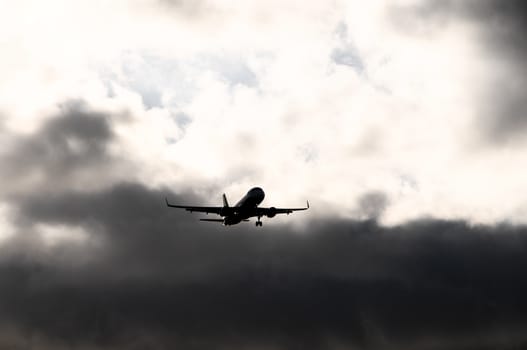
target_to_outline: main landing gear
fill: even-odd
[[[260,226],[260,228],[263,224],[261,220],[260,221],[260,217],[258,217],[258,219],[255,224],[256,227]]]

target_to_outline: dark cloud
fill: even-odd
[[[197,215],[165,207],[164,196],[176,203],[210,204],[210,198],[199,198],[189,192],[150,187],[133,181],[108,183],[95,189],[88,186],[57,186],[61,183],[79,182],[79,176],[103,173],[120,162],[107,151],[114,137],[110,117],[75,106],[48,121],[32,135],[14,138],[5,164],[12,165],[10,183],[29,172],[38,173],[43,179],[12,191],[1,199],[10,205],[15,235],[0,246],[0,348],[23,349],[232,349],[343,349],[520,348],[526,345],[527,294],[527,228],[505,225],[476,227],[461,221],[422,220],[388,228],[375,222],[388,203],[384,193],[366,193],[357,203],[363,221],[311,217],[309,212],[300,213],[310,222],[304,230],[269,221],[260,229],[249,223],[229,227],[197,221]],[[86,233],[84,239],[49,243],[41,232],[52,229]],[[106,181],[102,176],[90,181]]]
[[[482,87],[479,115],[476,128],[482,131],[484,138],[494,144],[509,144],[522,140],[527,128],[527,43],[527,2],[519,0],[476,0],[454,1],[426,0],[416,6],[408,7],[391,7],[390,15],[399,28],[403,28],[409,32],[432,36],[434,32],[456,21],[468,21],[476,25],[479,30],[481,43],[484,50],[483,54],[499,63],[497,67],[489,68],[493,71],[488,72],[488,86]]]
[[[462,1],[442,0],[425,0],[415,5],[409,6],[391,6],[389,13],[392,19],[400,26],[404,26],[403,20],[408,21],[406,29],[417,30],[419,25],[428,26],[430,29],[448,25],[453,21],[462,19],[474,21],[481,26],[486,43],[494,46],[490,49],[505,53],[523,56],[527,54],[527,40],[524,34],[527,29],[527,4],[520,0],[509,0],[505,1],[495,0],[466,0]]]
[[[119,169],[124,170],[123,163],[110,154],[109,147],[114,139],[110,116],[103,113],[92,111],[81,103],[70,102],[63,105],[59,114],[52,117],[33,133],[26,135],[20,135],[6,132],[7,146],[0,155],[1,166],[0,171],[0,179],[11,186],[0,192],[18,192],[36,188],[40,191],[54,191],[72,186],[82,186],[89,188],[101,183]]]
[[[61,172],[74,168],[78,160],[89,163],[93,159],[100,159],[105,153],[107,143],[112,139],[112,133],[106,119],[102,114],[85,112],[78,110],[68,110],[63,114],[54,118],[34,134],[27,137],[19,137],[14,151],[8,160],[11,170],[16,173],[25,173],[31,167],[37,167],[46,166],[51,171]]]
[[[373,191],[374,192],[369,192],[361,196],[358,201],[358,205],[356,211],[356,217],[363,220],[366,219],[366,220],[371,219],[376,220],[381,217],[385,210],[388,204],[388,200],[387,196],[383,192]]]
[[[319,349],[358,348],[371,349],[519,347],[526,344],[527,300],[523,297],[527,292],[527,228],[511,226],[471,226],[464,222],[424,220],[389,228],[379,226],[373,221],[353,221],[334,219],[315,220],[302,232],[270,221],[260,230],[249,224],[231,227],[199,222],[195,215],[165,207],[163,197],[168,194],[174,202],[203,203],[199,198],[129,183],[96,192],[71,192],[54,195],[33,194],[16,199],[17,221],[24,230],[2,247],[0,266],[0,327],[11,335],[0,336],[0,345],[20,343],[29,335],[40,349],[47,344],[50,348],[91,346],[104,349],[137,348],[266,348],[277,349],[308,348]],[[65,243],[47,248],[47,254],[36,254],[34,245],[21,237],[37,230],[43,224],[51,226],[82,227],[99,245]],[[371,199],[384,197],[371,195],[364,202],[384,202]]]

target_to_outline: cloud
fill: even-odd
[[[340,44],[339,47],[334,48],[331,54],[331,58],[336,64],[345,65],[350,67],[354,69],[359,74],[364,73],[365,69],[365,65],[357,49],[354,45],[350,40],[348,36],[348,28],[345,22],[340,22],[337,27],[336,33],[340,40]]]
[[[376,220],[382,215],[386,208],[388,204],[388,198],[384,193],[380,192],[370,192],[363,195],[359,198],[356,213],[357,217],[361,219],[371,219]]]
[[[118,170],[125,170],[124,162],[111,154],[110,150],[115,137],[109,114],[93,111],[79,102],[70,101],[62,106],[61,112],[57,115],[50,117],[35,131],[27,135],[6,131],[6,138],[10,140],[0,157],[4,165],[0,171],[0,178],[11,185],[1,191],[8,194],[19,193],[37,189],[42,192],[49,192],[58,191],[62,188],[74,187],[93,188],[109,182],[112,176],[117,176]]]
[[[2,109],[0,187],[0,347],[69,349],[212,348],[422,349],[427,348],[518,348],[526,345],[525,227],[498,223],[502,220],[525,220],[525,171],[518,167],[526,158],[521,141],[524,81],[522,71],[523,38],[510,29],[523,28],[519,1],[505,6],[493,1],[435,2],[401,12],[406,32],[393,30],[380,2],[260,2],[212,7],[209,2],[157,1],[115,1],[103,10],[91,2],[52,1],[41,6],[9,5],[0,23],[7,38],[0,93]],[[265,205],[297,206],[309,198],[311,210],[270,220],[259,230],[249,223],[228,228],[198,221],[198,216],[165,207],[164,196],[177,203],[215,204],[226,191],[232,202],[254,184],[267,189]],[[515,145],[506,151],[467,144],[474,133],[482,133],[487,144]],[[406,221],[426,214],[439,219]],[[353,69],[367,69],[367,75],[357,75]]]
[[[198,19],[215,11],[216,10],[209,1],[201,0],[194,0],[196,1],[188,0],[156,0],[161,6],[164,10],[168,8],[172,12],[178,14],[183,17],[190,19]]]
[[[522,142],[524,133],[527,129],[527,67],[526,63],[527,57],[527,42],[524,37],[527,32],[527,6],[524,2],[515,0],[506,2],[491,0],[481,2],[471,1],[462,12],[463,16],[476,20],[482,29],[484,41],[491,57],[494,57],[508,68],[504,71],[500,71],[492,83],[490,90],[484,97],[483,108],[487,109],[488,113],[482,112],[482,121],[487,127],[487,133],[490,139],[498,144],[510,144],[514,142]]]
[[[525,345],[524,327],[527,305],[524,301],[527,236],[526,227],[504,225],[472,226],[463,221],[421,220],[384,228],[377,221],[387,206],[387,194],[377,191],[366,192],[355,204],[360,221],[329,216],[320,218],[309,211],[295,215],[309,224],[302,227],[289,225],[290,221],[268,220],[261,230],[249,224],[227,227],[198,221],[198,215],[165,207],[164,196],[178,203],[209,203],[211,198],[181,189],[176,192],[164,186],[96,175],[127,163],[110,152],[118,138],[115,116],[91,111],[85,106],[69,103],[62,113],[50,118],[30,135],[14,137],[5,159],[19,177],[32,172],[42,173],[40,181],[27,181],[28,186],[13,188],[1,198],[8,205],[10,236],[4,237],[0,250],[0,347],[23,347],[30,343],[40,348],[122,349],[146,347],[281,349],[296,347],[320,349],[357,348],[361,349],[420,348],[477,348],[484,345],[511,347]],[[94,176],[103,184],[86,186],[84,180]]]
[[[197,222],[196,216],[164,207],[163,196],[168,194],[177,202],[195,202],[198,198],[130,183],[90,193],[76,191],[50,196],[37,193],[15,201],[19,218],[28,232],[41,224],[80,227],[101,244],[91,245],[63,242],[38,255],[33,244],[14,238],[2,246],[0,295],[1,303],[0,328],[34,336],[34,345],[65,342],[79,347],[126,348],[132,343],[143,344],[147,341],[158,346],[185,346],[227,348],[234,346],[250,349],[262,346],[279,349],[295,346],[319,349],[335,349],[341,346],[363,348],[431,348],[447,344],[449,348],[476,348],[483,345],[514,348],[527,342],[521,334],[527,309],[525,300],[526,228],[510,226],[471,226],[462,221],[421,220],[386,229],[371,221],[354,221],[337,219],[315,220],[302,232],[270,221],[260,230],[249,224],[230,227]],[[7,344],[12,338],[0,337],[0,343]]]
[[[159,0],[133,2],[115,1],[103,11],[87,0],[73,4],[57,0],[42,7],[11,4],[0,22],[8,39],[4,52],[9,64],[3,66],[0,100],[6,126],[18,135],[29,135],[50,116],[60,116],[60,102],[81,98],[91,109],[114,119],[115,114],[126,113],[133,122],[111,126],[114,134],[107,155],[130,166],[125,170],[111,161],[101,163],[115,168],[91,174],[96,165],[77,169],[90,178],[110,177],[175,188],[193,188],[200,192],[211,192],[218,199],[223,191],[237,197],[256,184],[273,194],[267,201],[295,206],[309,200],[326,204],[317,207],[321,215],[351,215],[360,194],[377,189],[392,199],[382,218],[391,224],[428,214],[446,218],[462,217],[482,223],[505,219],[524,220],[523,199],[516,195],[523,186],[525,174],[514,165],[524,156],[520,146],[511,154],[474,157],[481,145],[472,146],[473,134],[485,134],[494,118],[482,100],[491,103],[497,99],[492,93],[491,69],[480,72],[490,54],[474,50],[467,26],[451,26],[445,35],[429,40],[402,34],[386,21],[384,3],[364,4],[357,1],[329,3],[261,2],[240,4],[197,2],[197,14],[179,9],[193,4],[178,0],[171,5]],[[9,188],[21,188],[28,182],[45,183],[26,175],[42,176],[44,166],[17,177]],[[91,185],[95,187],[106,182],[58,174],[67,186]],[[401,196],[400,174],[406,174],[420,184],[419,191],[407,191]],[[522,89],[504,89],[517,93],[520,107]],[[489,190],[488,183],[507,183]],[[60,7],[67,16],[52,9]],[[344,189],[341,183],[345,177],[348,181]],[[496,200],[507,205],[495,207]]]
[[[393,6],[390,11],[391,17],[400,28],[406,28],[406,31],[431,36],[456,23],[464,22],[475,26],[478,34],[476,39],[484,51],[475,59],[487,64],[480,73],[485,77],[483,86],[478,87],[478,115],[475,121],[475,128],[480,130],[486,141],[494,145],[512,145],[522,142],[524,133],[527,127],[527,94],[527,67],[525,63],[527,58],[527,42],[524,37],[527,32],[527,7],[525,2],[517,0],[508,1],[490,0],[446,1],[426,0],[411,6]],[[476,60],[473,64],[481,64]]]
[[[131,116],[122,121],[117,114],[96,111],[81,103],[65,103],[59,113],[45,118],[29,135],[7,131],[9,140],[3,154],[2,179],[11,186],[2,193],[2,224],[10,229],[0,248],[0,347],[24,347],[29,343],[38,348],[122,349],[148,347],[279,349],[300,348],[334,349],[354,347],[358,349],[520,347],[527,342],[524,328],[527,305],[524,300],[527,235],[525,226],[494,225],[474,226],[465,221],[422,220],[386,227],[377,222],[392,205],[392,196],[380,189],[363,192],[353,204],[359,219],[351,220],[329,214],[319,215],[310,210],[287,218],[268,220],[260,230],[247,223],[228,228],[198,221],[195,215],[165,207],[164,197],[169,196],[173,202],[195,204],[211,202],[211,191],[191,192],[189,183],[175,191],[166,183],[136,178],[132,170],[137,159],[136,150],[119,153],[126,146],[122,132],[137,127],[142,131],[125,133],[138,145],[148,148],[146,155],[157,154],[146,145],[152,139],[143,127],[152,119]],[[325,151],[310,143],[296,151],[311,163],[319,162]],[[350,179],[338,183],[341,192],[351,191]],[[301,227],[289,224],[294,218],[308,223]],[[247,146],[257,142],[250,138],[241,140]],[[313,208],[324,206],[315,201]],[[142,165],[154,169],[148,161]]]

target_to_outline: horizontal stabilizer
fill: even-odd
[[[201,221],[214,222],[218,222],[222,223],[225,221],[222,219],[198,219]]]

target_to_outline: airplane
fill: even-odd
[[[278,214],[289,214],[295,211],[300,211],[309,209],[309,202],[306,202],[307,206],[302,208],[277,208],[273,207],[265,208],[257,206],[263,201],[265,195],[264,191],[259,187],[254,187],[248,191],[246,195],[234,206],[229,206],[225,193],[223,196],[223,207],[187,206],[170,204],[166,197],[165,200],[168,207],[185,209],[190,212],[203,212],[207,214],[212,213],[220,215],[223,219],[200,219],[200,221],[219,222],[226,226],[234,225],[247,220],[251,217],[257,217],[256,226],[262,226],[261,217],[266,216],[271,218]]]

